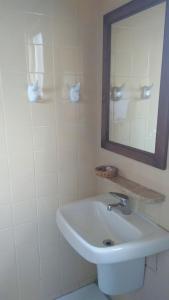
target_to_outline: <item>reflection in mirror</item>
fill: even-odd
[[[159,99],[163,46],[166,4],[164,2],[160,4],[117,22],[111,25],[111,61],[110,92],[109,140],[114,142],[150,152],[154,154],[155,150]]]

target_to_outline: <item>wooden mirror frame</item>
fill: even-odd
[[[110,12],[104,16],[103,41],[103,74],[102,97],[102,121],[101,144],[102,148],[117,153],[153,166],[160,169],[166,169],[168,148],[169,130],[169,0],[134,0]],[[159,103],[157,123],[157,129],[156,140],[155,153],[152,153],[114,142],[109,140],[109,118],[110,96],[110,75],[111,69],[110,65],[111,59],[111,25],[116,22],[136,14],[147,9],[157,5],[166,1],[166,13],[164,35],[163,55],[162,62],[161,80],[160,87]]]

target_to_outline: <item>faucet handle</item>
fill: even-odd
[[[126,206],[127,206],[129,201],[129,197],[128,196],[126,197],[121,197],[120,200],[121,205]]]
[[[129,199],[128,195],[120,193],[112,192],[109,193],[109,194],[117,198],[119,198],[117,199],[121,201],[120,202],[125,204],[126,203],[130,200]]]
[[[119,203],[118,203],[114,205],[109,205],[108,208],[109,211],[111,206],[111,208],[114,207],[118,207],[118,206],[120,207],[122,212],[126,215],[131,214],[131,210],[129,206],[129,197],[127,195],[120,193],[112,192],[108,193],[113,196],[119,200]]]
[[[119,200],[119,204],[124,207],[128,206],[129,200],[129,199],[128,195],[120,193],[112,192],[110,192],[110,194]]]

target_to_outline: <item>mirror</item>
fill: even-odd
[[[166,169],[166,161],[167,157],[169,118],[168,112],[169,106],[169,88],[166,87],[168,78],[167,77],[169,66],[165,59],[165,53],[169,47],[167,43],[168,36],[167,35],[168,28],[166,23],[168,8],[168,1],[154,1],[153,5],[151,0],[144,1],[134,0],[116,10],[111,12],[104,16],[103,73],[103,96],[102,119],[102,147],[107,149],[127,156],[162,169]]]
[[[114,142],[126,145],[153,153],[155,152],[155,148],[159,99],[162,58],[164,33],[165,13],[165,2],[154,7],[111,25],[111,71],[110,94],[109,139]]]

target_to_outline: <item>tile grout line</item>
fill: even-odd
[[[38,254],[39,272],[39,285],[41,285],[41,277],[42,272],[41,267],[40,250],[40,237],[39,220],[39,212],[38,208],[37,193],[37,180],[36,176],[35,161],[35,153],[34,148],[35,150],[35,145],[33,129],[33,122],[32,107],[31,102],[29,108],[30,113],[31,127],[32,140],[33,154],[33,165],[34,181],[35,185],[34,190],[35,188],[35,194],[36,210],[37,224],[36,222],[37,228],[38,238],[37,242],[38,248]],[[27,77],[28,83],[29,81]]]

